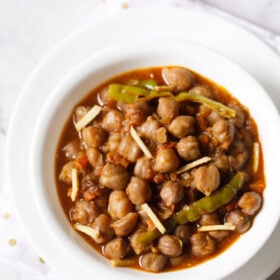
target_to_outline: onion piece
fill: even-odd
[[[182,167],[177,170],[176,173],[179,174],[183,173],[193,168],[205,163],[209,162],[211,159],[212,158],[206,156],[204,157],[203,157],[194,161],[189,163]]]
[[[75,125],[76,130],[79,131],[83,128],[91,121],[101,112],[102,108],[100,106],[96,105],[95,104],[87,113],[87,114],[82,117]]]
[[[71,200],[74,201],[75,201],[79,190],[79,185],[78,170],[75,168],[73,168],[72,171],[72,183]]]
[[[159,231],[163,234],[167,231],[166,230],[162,223],[161,222],[155,214],[147,203],[143,203],[141,207],[142,207],[144,211],[145,211],[152,221]]]
[[[260,150],[260,146],[258,142],[254,142],[253,147],[253,172],[256,173],[258,169],[259,165]]]
[[[141,150],[142,150],[146,157],[151,158],[152,158],[152,154],[151,153],[140,137],[137,133],[133,126],[131,126],[130,131],[131,136],[139,146]]]
[[[78,224],[74,224],[74,228],[79,231],[86,234],[95,240],[95,239],[99,237],[99,232],[91,227],[89,226]]]
[[[220,225],[221,224],[215,225],[207,225],[199,227],[198,230],[199,232],[212,231],[223,230],[227,230],[231,231],[235,230],[235,225],[231,223],[227,223]]]

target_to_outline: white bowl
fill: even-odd
[[[37,121],[31,145],[30,160],[30,176],[33,194],[39,213],[50,235],[59,243],[66,254],[71,254],[75,260],[81,263],[87,271],[92,272],[92,276],[96,275],[97,270],[101,274],[112,279],[155,279],[203,279],[212,280],[222,279],[231,274],[247,262],[260,250],[272,233],[278,222],[280,214],[280,208],[278,187],[280,180],[279,164],[280,152],[278,141],[280,133],[279,115],[270,99],[263,89],[247,72],[227,58],[208,48],[183,41],[162,39],[143,42],[126,43],[113,46],[94,55],[75,69],[59,83],[48,99]],[[126,71],[141,68],[166,65],[180,65],[191,69],[205,76],[228,89],[240,102],[249,108],[250,113],[257,123],[264,156],[264,163],[267,186],[264,193],[264,202],[261,210],[254,221],[253,227],[228,249],[216,257],[193,268],[156,274],[125,268],[111,268],[107,260],[92,249],[72,228],[62,209],[56,189],[54,166],[56,148],[63,128],[73,108],[89,91],[108,79]]]

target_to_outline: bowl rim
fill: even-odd
[[[226,64],[230,65],[240,72],[245,77],[251,81],[265,97],[266,102],[271,110],[271,114],[279,120],[278,113],[272,102],[265,92],[256,80],[232,60],[209,48],[198,44],[179,40],[169,39],[155,39],[145,41],[121,44],[117,44],[96,53],[86,61],[76,67],[61,81],[50,95],[37,121],[32,139],[29,162],[29,166],[32,192],[40,215],[47,229],[54,239],[59,241],[61,237],[66,237],[58,229],[59,237],[52,228],[59,229],[59,225],[51,219],[51,225],[49,219],[52,215],[47,203],[41,203],[45,201],[44,197],[45,193],[42,187],[44,182],[37,176],[33,174],[41,174],[40,168],[38,163],[43,162],[42,153],[46,138],[42,139],[42,133],[47,136],[46,132],[50,129],[48,122],[45,122],[47,116],[49,116],[49,108],[56,108],[67,92],[73,88],[78,83],[95,69],[97,64],[105,60],[110,64],[110,60],[119,61],[121,58],[124,59],[122,51],[125,47],[126,55],[139,54],[139,48],[148,46],[151,48],[160,47],[164,43],[164,48],[160,51],[166,51],[171,46],[182,50],[182,47],[195,48],[212,56],[223,60]],[[263,245],[272,233],[278,222],[279,218],[279,214],[274,218],[274,223],[266,233],[259,247],[249,253],[246,260],[237,265],[238,260],[229,268],[227,268],[227,273],[215,273],[213,279],[223,278],[236,270],[251,258]],[[76,252],[77,248],[75,245],[70,248]],[[88,263],[88,257],[80,259]],[[46,124],[45,125],[42,132],[42,124]],[[197,266],[195,267],[189,270],[196,270]],[[277,134],[280,130],[278,125]],[[66,245],[71,245],[68,241]],[[60,96],[64,91],[64,95]],[[168,275],[170,273],[164,273],[164,274]],[[41,188],[36,187],[41,185]],[[68,249],[64,251],[69,252]],[[114,269],[114,276],[116,272]],[[101,80],[98,84],[102,82]]]

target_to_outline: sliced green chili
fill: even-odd
[[[181,224],[185,224],[189,222],[193,222],[199,220],[204,213],[211,213],[230,202],[235,196],[238,190],[242,188],[245,182],[245,174],[242,172],[238,172],[230,181],[230,182],[220,188],[209,196],[206,196],[193,203],[187,208],[181,210],[173,215],[163,223],[167,231],[168,232],[172,231],[176,225]],[[154,230],[145,232],[139,235],[137,241],[141,246],[147,245],[162,235],[157,229]]]
[[[182,92],[175,96],[175,100],[179,102],[179,101],[183,101],[187,100],[205,105],[209,107],[213,110],[215,111],[222,116],[226,118],[231,118],[236,116],[236,112],[235,110],[228,107],[221,103],[206,97],[202,95],[188,92]]]
[[[145,96],[149,95],[150,91],[147,89],[143,87],[137,86],[128,85],[116,84],[110,84],[108,90],[108,94],[110,98],[116,101],[118,101],[126,103],[131,103],[135,102],[138,98],[140,96]]]
[[[140,80],[137,85],[144,87],[148,89],[153,90],[157,85],[157,81],[150,79],[146,80]]]
[[[199,94],[192,93],[188,92],[182,92],[176,95],[169,91],[162,91],[154,90],[155,86],[156,86],[153,80],[145,80],[139,83],[139,85],[135,86],[130,85],[112,84],[109,87],[109,97],[114,100],[126,103],[131,103],[137,101],[141,101],[145,102],[158,97],[169,96],[178,102],[187,100],[193,102],[203,104],[215,111],[222,116],[226,118],[231,118],[236,116],[236,111],[233,109],[228,107],[221,103],[206,97]]]

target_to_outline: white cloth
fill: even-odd
[[[64,278],[57,272],[46,264],[34,250],[25,237],[15,216],[15,212],[11,203],[7,189],[4,187],[0,195],[0,278],[4,280],[18,280],[23,279],[36,280],[40,279],[45,280],[63,280]],[[201,1],[181,0],[155,0],[151,1],[147,0],[118,0],[110,1],[100,0],[92,14],[92,16],[89,20],[93,21],[97,20],[105,15],[110,15],[115,13],[116,11],[136,8],[142,6],[175,6],[186,7],[197,10],[205,10],[231,20],[231,21],[243,26],[260,37],[280,54],[280,36],[272,33],[260,27],[228,14],[218,9],[206,4]]]

